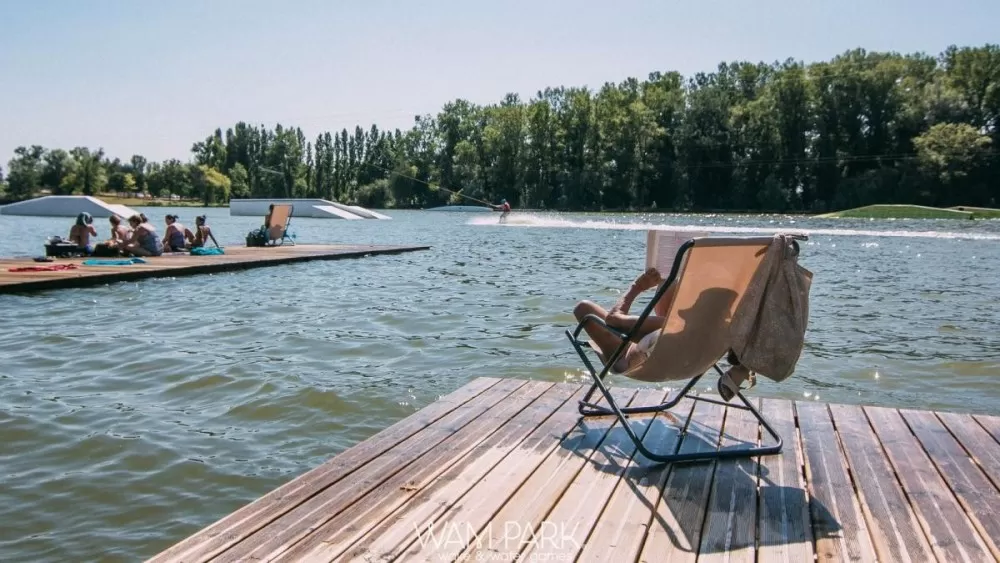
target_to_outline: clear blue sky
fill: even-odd
[[[238,121],[301,126],[310,138],[321,132],[355,125],[409,128],[414,114],[436,112],[445,102],[459,97],[480,103],[496,102],[508,91],[528,97],[546,86],[592,86],[660,70],[677,70],[685,74],[712,69],[722,60],[825,60],[851,48],[937,54],[950,44],[975,45],[999,41],[1000,1],[994,0],[645,0],[492,0],[357,1],[311,0],[0,0],[0,161],[4,169],[16,145],[103,147],[109,155],[125,159],[137,152],[154,161],[173,157],[189,160],[191,143]]]

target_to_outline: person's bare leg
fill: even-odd
[[[621,339],[602,325],[591,321],[583,328],[600,351],[602,362],[606,362],[622,343]],[[586,300],[578,303],[574,309],[574,315],[579,323],[588,315],[592,314],[603,320],[607,318],[607,311],[597,304]],[[615,371],[623,371],[628,365],[627,354],[621,354],[615,366]]]

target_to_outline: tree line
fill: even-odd
[[[138,154],[126,162],[106,157],[102,150],[19,147],[0,182],[9,199],[25,198],[46,189],[54,193],[144,192],[155,196],[177,195],[213,203],[248,197],[318,197],[371,207],[420,208],[467,201],[453,191],[481,201],[510,200],[516,207],[570,210],[626,209],[824,211],[877,203],[997,206],[1000,193],[1000,46],[990,44],[980,47],[950,47],[937,56],[852,50],[825,62],[721,63],[716,70],[686,78],[675,72],[653,72],[644,80],[631,78],[593,90],[581,87],[545,88],[528,101],[510,93],[497,104],[479,105],[460,99],[445,104],[438,114],[418,116],[409,131],[356,128],[307,139],[301,128],[256,126],[241,122],[193,144],[191,161],[150,162]]]

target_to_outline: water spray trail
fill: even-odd
[[[1000,233],[972,233],[931,231],[877,230],[791,227],[777,224],[773,227],[748,227],[705,224],[681,225],[635,222],[618,222],[606,220],[590,220],[582,221],[537,215],[526,213],[518,213],[509,217],[506,223],[499,226],[510,227],[541,228],[565,228],[610,230],[643,231],[657,228],[678,231],[742,234],[773,234],[779,232],[792,234],[839,236],[916,238],[959,239],[972,240],[1000,240]],[[466,223],[470,225],[481,225],[498,226],[496,219],[484,217],[473,217]]]

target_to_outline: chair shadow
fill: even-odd
[[[651,515],[649,534],[665,533],[678,550],[693,553],[717,553],[773,545],[787,545],[838,536],[843,527],[823,503],[809,496],[803,488],[780,485],[771,480],[768,469],[756,462],[758,458],[664,464],[651,461],[636,451],[624,430],[617,424],[608,431],[615,417],[581,417],[572,432],[562,441],[561,446],[582,459],[594,470],[622,476],[619,486],[627,486]],[[661,435],[660,443],[645,443],[655,451],[663,451],[667,444],[675,443],[681,431],[676,420],[666,420],[661,416],[630,417],[632,427],[639,436],[655,432]],[[693,421],[681,438],[682,451],[717,449],[717,443],[705,436],[718,437],[718,430]],[[735,534],[731,537],[719,537],[719,541],[705,541],[713,517],[725,522],[742,520],[755,522],[748,535]],[[782,513],[793,519],[796,511],[801,511],[801,522],[788,521],[796,537],[787,537],[780,533],[754,533],[767,514],[769,520]],[[722,451],[750,445],[722,432]],[[655,500],[651,503],[649,487],[655,487]],[[781,455],[787,455],[788,444]],[[603,440],[594,448],[601,435]]]

